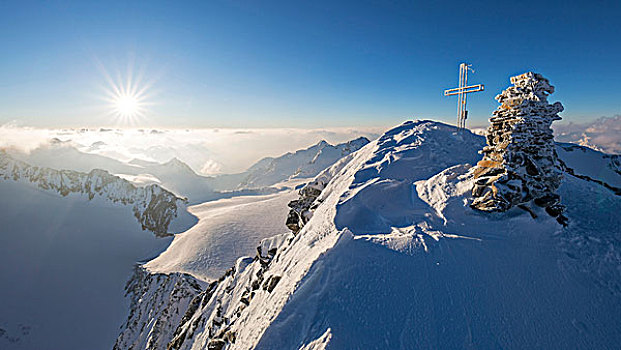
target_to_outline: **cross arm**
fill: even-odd
[[[456,95],[462,93],[468,93],[482,91],[484,90],[484,85],[480,84],[476,84],[478,85],[473,85],[464,87],[449,89],[448,89],[444,91],[444,95],[447,96]]]

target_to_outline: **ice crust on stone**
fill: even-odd
[[[558,160],[551,125],[553,121],[562,119],[557,115],[564,110],[560,102],[548,103],[547,96],[554,92],[554,87],[540,74],[529,72],[511,78],[512,85],[495,98],[501,104],[490,119],[491,124],[486,134],[487,146],[483,148],[483,160],[479,161],[475,173],[476,180],[472,190],[473,199],[472,207],[484,211],[506,211],[515,206],[526,205],[532,201],[537,205],[545,208],[550,215],[557,217],[559,222],[565,224],[567,219],[562,215],[563,207],[560,203],[560,198],[555,191],[560,186],[563,170]]]

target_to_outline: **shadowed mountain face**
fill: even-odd
[[[52,349],[109,348],[116,334],[116,323],[123,317],[125,312],[122,287],[137,260],[153,258],[170,243],[170,238],[160,238],[188,229],[196,220],[185,211],[185,201],[157,185],[139,187],[104,170],[95,169],[87,173],[34,166],[13,158],[4,152],[0,154],[0,266],[11,267],[0,270],[0,284],[11,287],[0,290],[0,330],[0,349]]]

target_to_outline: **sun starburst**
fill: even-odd
[[[125,75],[118,73],[115,80],[104,68],[102,70],[107,81],[107,85],[105,88],[105,95],[104,99],[107,103],[108,115],[114,118],[114,124],[121,126],[136,126],[143,122],[149,111],[148,107],[152,104],[148,92],[151,86],[151,83],[143,83],[142,74],[134,76],[133,71],[133,65],[129,65]]]

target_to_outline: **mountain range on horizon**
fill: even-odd
[[[113,158],[81,151],[70,142],[54,141],[26,152],[13,149],[5,150],[13,157],[33,165],[50,168],[89,172],[95,169],[101,169],[121,177],[137,185],[157,184],[178,195],[189,199],[191,203],[199,203],[204,201],[244,194],[265,194],[278,190],[270,187],[291,178],[306,178],[315,176],[326,167],[345,155],[355,151],[370,141],[366,138],[361,137],[334,146],[323,140],[305,149],[287,153],[277,157],[266,157],[258,161],[243,172],[234,174],[224,174],[216,176],[206,176],[198,174],[187,164],[175,157],[164,163],[134,159],[127,162],[123,162]]]

